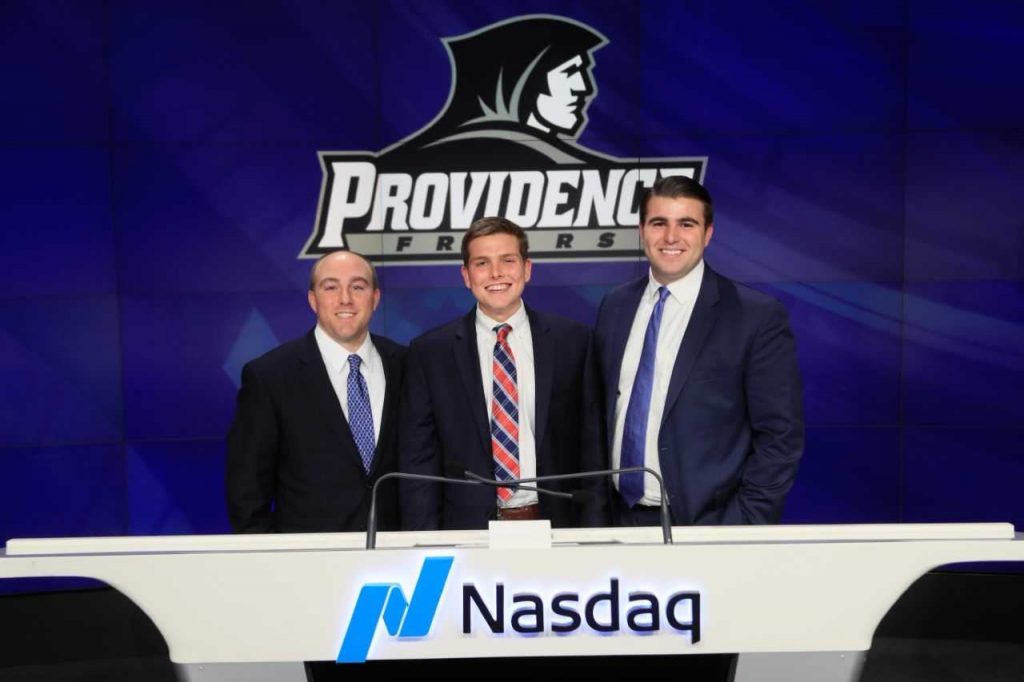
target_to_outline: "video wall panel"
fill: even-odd
[[[324,181],[321,152],[379,154],[430,130],[458,95],[484,96],[476,75],[523,73],[522,38],[453,66],[443,41],[542,12],[568,18],[586,39],[592,91],[572,143],[588,162],[613,159],[625,173],[656,159],[697,159],[717,203],[715,234],[706,256],[711,267],[779,297],[790,310],[804,382],[809,446],[784,520],[803,523],[983,520],[1024,521],[1013,482],[1024,459],[1024,227],[1024,73],[1019,68],[1020,3],[980,0],[966,12],[955,2],[728,2],[392,0],[377,2],[130,2],[11,0],[0,7],[0,65],[4,118],[0,133],[0,475],[14,494],[0,498],[0,536],[219,532],[227,528],[219,479],[242,364],[313,326],[305,298],[310,260],[298,256],[313,240]],[[383,300],[371,328],[402,343],[471,309],[455,259],[438,264],[380,264]],[[532,306],[591,323],[606,291],[646,271],[630,226],[615,260],[538,259],[525,298]],[[511,164],[505,156],[481,154],[474,164]],[[389,236],[384,231],[364,242],[381,253]],[[551,235],[531,226],[535,244]]]

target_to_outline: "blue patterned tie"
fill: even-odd
[[[360,372],[361,358],[355,354],[351,354],[348,359],[350,365],[347,384],[348,398],[348,416],[350,429],[361,456],[364,470],[368,472],[371,468],[375,447],[374,425],[366,381]]]
[[[620,466],[624,468],[644,466],[646,437],[653,383],[658,336],[665,300],[669,292],[665,286],[657,288],[658,299],[650,316],[644,338],[640,361],[632,388],[626,414],[620,460]],[[632,507],[644,496],[644,472],[620,474],[619,481],[619,490],[627,505]]]

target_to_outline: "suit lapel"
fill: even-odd
[[[376,468],[380,459],[379,454],[386,434],[392,434],[397,425],[393,423],[396,418],[400,381],[398,370],[398,363],[392,350],[387,349],[371,335],[374,345],[382,362],[385,379],[385,391],[381,423],[371,471]]]
[[[701,287],[694,305],[694,309],[686,329],[673,370],[668,389],[665,406],[662,417],[662,426],[667,419],[672,408],[689,376],[717,318],[715,306],[719,299],[717,276],[705,262]]]
[[[546,427],[553,381],[555,357],[554,341],[550,327],[533,311],[528,306],[526,310],[530,323],[534,360],[534,380],[535,392],[534,405],[535,423],[534,440],[538,452],[543,441]],[[538,456],[538,468],[540,463]]]
[[[317,346],[312,330],[305,338],[302,351],[299,357],[300,369],[303,375],[302,385],[308,388],[308,397],[322,414],[323,422],[327,425],[335,439],[342,444],[342,449],[350,456],[358,460],[360,470],[362,470],[362,462],[338,398],[331,383],[326,366]]]
[[[452,347],[455,362],[464,390],[469,402],[470,410],[480,443],[486,453],[491,453],[489,420],[485,403],[476,334],[476,308],[474,307],[462,320],[456,331]]]
[[[614,438],[615,410],[617,399],[617,391],[619,383],[623,357],[632,325],[648,282],[648,277],[644,276],[631,284],[618,305],[607,312],[613,319],[612,337],[610,341],[609,350],[611,354],[611,364],[609,370],[608,377],[614,377],[615,384],[608,387],[606,401],[606,416],[608,427],[608,439]],[[609,439],[609,447],[613,446]]]

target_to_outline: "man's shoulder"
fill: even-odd
[[[443,347],[465,331],[471,320],[467,323],[467,316],[464,315],[428,330],[413,339],[409,345],[410,351],[428,351]]]
[[[599,307],[596,325],[596,330],[599,335],[610,325],[614,325],[619,318],[626,313],[622,308],[635,305],[639,300],[642,293],[648,282],[648,275],[640,277],[618,285],[609,290],[604,296]],[[635,310],[628,313],[631,319]]]
[[[549,328],[553,331],[557,331],[561,335],[589,335],[592,329],[587,325],[574,319],[556,314],[541,311],[528,307],[527,309],[530,320],[531,327]]]
[[[644,290],[650,278],[646,274],[642,276],[617,285],[608,291],[603,298],[603,303],[616,302],[633,297]]]
[[[302,336],[285,342],[266,352],[247,363],[248,367],[258,371],[271,371],[275,369],[293,363],[296,358],[305,357],[311,348],[315,348],[311,330]]]
[[[711,270],[711,276],[715,278],[717,285],[719,298],[724,301],[731,302],[741,305],[744,309],[755,310],[763,310],[785,308],[779,299],[750,285],[732,279]]]
[[[394,341],[387,337],[371,333],[370,336],[374,346],[381,355],[387,355],[400,358],[404,357],[407,351],[407,347]]]

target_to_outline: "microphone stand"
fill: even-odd
[[[468,485],[489,485],[494,482],[477,477],[455,478],[423,474],[417,474],[402,472],[389,472],[379,477],[375,482],[372,489],[367,521],[366,549],[375,549],[377,525],[376,510],[376,503],[378,487],[381,482],[390,479],[399,479]],[[517,485],[513,487],[566,499],[574,499],[573,494],[527,486],[521,486]]]
[[[496,487],[505,487],[516,488],[518,483],[541,483],[553,481],[587,478],[625,473],[644,472],[654,476],[659,484],[661,493],[660,516],[663,539],[663,544],[673,544],[671,525],[671,519],[668,508],[668,499],[663,479],[658,473],[647,467],[638,466],[624,468],[553,475],[529,478],[517,479],[516,485],[482,477],[467,469],[463,474],[469,481]]]

